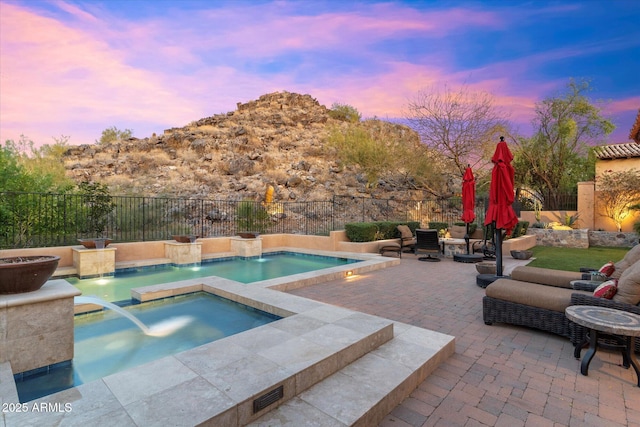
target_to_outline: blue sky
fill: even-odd
[[[366,117],[397,119],[405,117],[407,104],[420,91],[447,85],[453,88],[466,84],[472,90],[489,92],[522,134],[528,135],[536,101],[562,92],[570,78],[590,79],[593,90],[589,95],[618,126],[608,143],[628,142],[628,134],[640,107],[640,29],[637,24],[640,8],[639,0],[523,1],[180,1],[162,0],[96,1],[0,0],[0,141],[19,139],[22,134],[39,145],[67,135],[71,144],[93,143],[105,128],[131,129],[139,139],[209,116],[235,110],[237,102],[245,102],[274,91],[306,92],[328,107],[335,102],[353,105]]]

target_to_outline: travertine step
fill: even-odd
[[[394,339],[384,344],[297,396],[250,424],[250,426],[294,426],[311,425],[334,426],[375,426],[413,391],[437,366],[454,353],[455,345],[453,337],[415,327],[395,323],[396,335]]]

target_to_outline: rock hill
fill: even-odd
[[[335,154],[325,144],[330,128],[337,126],[343,128],[354,124],[332,118],[328,109],[311,96],[278,91],[246,103],[238,103],[235,111],[200,119],[184,127],[165,130],[162,135],[154,135],[142,139],[132,138],[105,144],[85,145],[70,148],[64,156],[64,163],[68,173],[78,181],[89,180],[108,184],[113,194],[178,196],[226,200],[262,199],[269,184],[275,188],[275,200],[284,201],[330,200],[333,195],[370,196],[381,198],[411,199],[423,196],[422,192],[398,188],[389,181],[381,179],[374,191],[366,188],[366,179],[357,167],[345,167],[335,159]],[[397,134],[419,143],[418,135],[408,127],[371,119],[363,125],[382,127],[389,134]]]

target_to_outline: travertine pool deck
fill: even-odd
[[[482,299],[485,291],[475,284],[476,270],[473,264],[464,264],[445,259],[438,263],[422,263],[411,255],[403,256],[400,265],[361,276],[347,285],[341,279],[292,291],[297,295],[455,336],[456,352],[427,377],[409,397],[389,413],[379,425],[383,427],[472,426],[500,426],[509,427],[532,426],[607,426],[640,426],[640,392],[633,369],[623,369],[619,352],[599,350],[590,367],[588,376],[580,375],[580,361],[573,358],[573,347],[568,339],[533,329],[504,324],[484,325],[482,318]],[[504,259],[506,274],[514,267],[529,262],[515,260],[507,255]]]
[[[399,259],[363,254],[343,254],[365,260],[363,262],[246,285],[216,277],[189,280],[135,289],[133,293],[143,300],[201,290],[219,295],[284,317],[276,322],[134,368],[28,403],[28,412],[9,411],[2,413],[2,424],[6,426],[92,425],[184,426],[199,425],[232,426],[257,423],[300,425],[300,421],[326,425],[375,425],[398,404],[441,363],[454,353],[454,340],[452,336],[282,292],[294,290],[331,280],[344,280],[347,287],[353,278],[345,279],[345,272],[352,269],[356,278],[399,263]],[[0,395],[2,403],[18,401],[9,365],[0,364]],[[255,399],[275,390],[282,385],[283,399],[254,414],[253,405]],[[41,407],[48,408],[43,413],[32,410]],[[285,403],[275,411],[268,412],[280,403]]]

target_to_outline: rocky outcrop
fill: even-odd
[[[421,192],[397,188],[383,179],[374,190],[366,188],[366,181],[359,170],[339,164],[325,144],[330,127],[350,125],[330,117],[328,109],[311,96],[287,92],[275,92],[245,103],[238,103],[235,111],[204,118],[193,122],[184,127],[167,129],[161,134],[139,139],[132,138],[107,144],[74,146],[65,155],[65,166],[69,174],[78,181],[92,180],[108,184],[113,194],[137,194],[198,197],[223,200],[260,199],[269,185],[275,188],[274,199],[282,201],[330,200],[333,195],[372,195],[382,198],[412,199],[425,197]],[[382,126],[389,134],[410,135],[417,145],[419,140],[417,134],[405,126],[374,120],[375,126]]]

